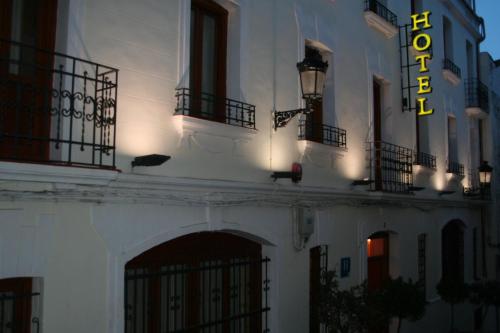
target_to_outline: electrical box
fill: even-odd
[[[314,233],[314,227],[315,219],[314,210],[309,208],[299,207],[297,209],[297,213],[298,231],[301,237],[308,238]]]

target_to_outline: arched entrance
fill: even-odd
[[[125,267],[125,333],[204,332],[262,332],[266,325],[267,320],[263,321],[269,310],[267,306],[267,265],[270,259],[262,258],[260,244],[232,234],[217,232],[202,232],[181,237],[157,246],[130,260]]]
[[[386,232],[379,232],[370,236],[367,240],[368,273],[367,280],[369,290],[379,290],[390,277],[389,266],[389,234]]]
[[[442,230],[441,236],[442,240],[442,279],[450,279],[464,282],[464,230],[465,226],[464,223],[458,220],[455,220],[448,223]]]

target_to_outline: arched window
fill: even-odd
[[[155,247],[127,262],[125,276],[125,309],[126,333],[146,333],[191,331],[196,332],[263,332],[266,328],[268,308],[267,303],[268,280],[267,275],[268,258],[262,258],[260,244],[231,234],[204,232],[181,237]]]
[[[464,282],[464,224],[459,221],[451,221],[442,229],[442,279],[450,279]]]

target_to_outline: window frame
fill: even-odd
[[[216,35],[214,49],[216,53],[215,58],[216,71],[214,79],[215,99],[213,120],[220,122],[225,122],[225,110],[227,67],[227,48],[228,12],[226,9],[212,0],[192,0],[191,5],[191,20],[194,21],[193,33],[190,37],[190,74],[189,83],[191,91],[192,116],[203,118],[207,118],[202,115],[202,101],[204,92],[202,91],[203,69],[203,20],[205,16],[210,16],[215,19],[216,27]]]

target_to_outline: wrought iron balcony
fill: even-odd
[[[394,26],[398,28],[398,24],[397,15],[395,14],[391,11],[385,6],[379,2],[375,0],[365,0],[365,11],[369,11],[373,12],[381,17]]]
[[[422,152],[415,152],[415,156],[414,165],[417,165],[425,167],[431,169],[436,170],[436,157],[433,155]]]
[[[252,129],[255,129],[255,106],[239,101],[231,99],[218,97],[213,95],[204,93],[194,95],[193,91],[187,88],[180,88],[176,90],[177,105],[175,111],[175,115],[182,115],[200,118],[223,123],[230,125]]]
[[[489,113],[489,88],[478,79],[476,78],[474,79],[469,79],[465,81],[466,103],[466,108],[479,108],[485,112]]]
[[[448,70],[454,74],[459,78],[461,78],[461,69],[455,64],[454,64],[452,60],[445,58],[443,61],[443,68],[444,70]]]
[[[464,176],[464,165],[457,162],[452,161],[448,161],[447,164],[447,173],[454,174],[458,176]]]
[[[299,134],[298,139],[312,141],[341,148],[346,148],[346,130],[331,126],[323,124],[316,124],[306,120],[301,120],[299,123]]]
[[[59,53],[47,51],[12,41],[0,40],[0,160],[71,165],[77,165],[102,168],[115,168],[115,150],[118,70],[107,66]]]
[[[376,141],[369,144],[368,149],[370,165],[370,179],[374,181],[371,186],[371,190],[398,193],[410,193],[413,185],[413,173],[414,153],[411,149],[388,143],[381,141]]]

